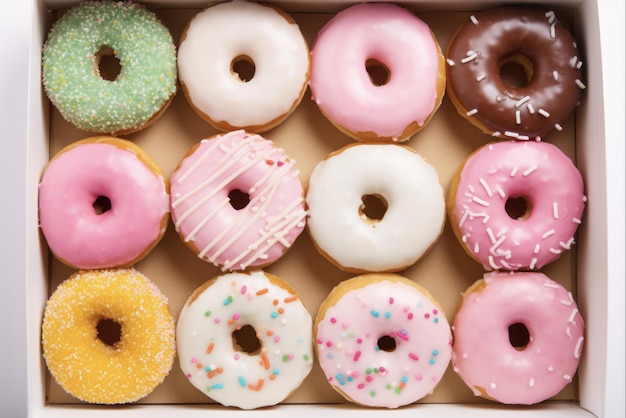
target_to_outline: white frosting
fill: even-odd
[[[244,273],[232,273],[219,276],[210,286],[196,290],[182,309],[177,326],[177,349],[181,369],[193,385],[209,397],[225,406],[236,406],[243,409],[251,409],[278,404],[298,387],[311,370],[313,361],[312,346],[312,318],[297,296],[271,281],[264,272],[257,270]],[[260,351],[250,354],[234,349],[233,332],[248,325],[253,327],[261,344]],[[274,282],[280,279],[273,277]]]
[[[444,192],[440,184],[436,170],[418,154],[408,147],[392,144],[359,144],[346,147],[319,163],[312,173],[306,199],[310,216],[308,222],[309,231],[318,248],[343,269],[367,271],[396,271],[415,263],[440,236],[445,218]],[[360,209],[364,195],[378,195],[387,202],[387,211],[378,223],[361,218]]]
[[[188,98],[194,106],[215,122],[225,121],[233,127],[244,128],[266,124],[286,114],[301,98],[308,78],[309,62],[308,47],[297,24],[289,22],[272,7],[236,0],[210,7],[196,15],[191,21],[186,32],[186,37],[180,45],[178,55],[179,78],[186,87]],[[255,74],[249,82],[243,82],[231,73],[231,63],[239,56],[249,57],[255,65]]]

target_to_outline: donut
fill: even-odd
[[[288,14],[274,6],[236,0],[210,6],[193,17],[184,30],[179,47],[178,66],[181,85],[190,106],[206,121],[219,130],[226,131],[241,129],[257,133],[267,131],[284,121],[295,109],[302,99],[307,87],[309,71],[309,49],[298,25]]]
[[[539,269],[556,259],[575,243],[574,235],[580,223],[586,200],[582,176],[571,160],[556,146],[543,142],[509,140],[485,145],[469,156],[452,180],[448,197],[448,209],[451,227],[455,235],[467,253],[487,270],[498,270]]]
[[[177,326],[177,344],[180,368],[192,384],[205,395],[225,406],[234,406],[244,409],[252,409],[278,404],[287,398],[301,383],[311,370],[313,362],[312,318],[293,289],[284,281],[278,277],[260,270],[234,272],[215,277],[196,289],[186,302],[180,314]]]
[[[447,368],[451,357],[452,336],[449,324],[440,306],[425,289],[408,279],[396,274],[365,274],[342,282],[332,290],[321,306],[315,322],[314,331],[317,357],[330,385],[348,401],[365,406],[395,408],[415,402],[433,391]]]
[[[411,148],[396,144],[354,143],[330,154],[315,167],[310,177],[306,198],[309,217],[307,221],[309,234],[320,253],[339,268],[349,272],[389,272],[401,270],[415,263],[434,245],[442,231],[445,219],[445,205],[444,192],[435,169]]]
[[[486,274],[466,290],[453,322],[453,336],[452,361],[453,369],[476,395],[507,404],[535,404],[555,395],[571,382],[578,366],[584,342],[584,321],[570,292],[544,274],[537,272],[493,272]]]
[[[318,33],[311,51],[311,65],[310,86],[313,99],[323,114],[342,132],[356,140],[366,142],[394,142],[407,140],[426,125],[441,103],[445,88],[445,61],[437,41],[428,25],[408,10],[398,5],[381,3],[366,4],[362,3],[347,8],[335,15]]]
[[[153,13],[137,3],[129,1],[85,1],[72,8],[53,25],[44,44],[42,60],[43,84],[48,97],[64,118],[78,128],[86,131],[119,135],[128,134],[145,128],[157,120],[165,110],[176,93],[177,72],[175,47],[169,31]],[[114,62],[110,66],[118,70],[101,71],[107,59]]]
[[[132,142],[119,138],[100,136],[77,141],[65,147],[54,156],[45,169],[39,185],[39,219],[42,232],[52,253],[65,264],[76,269],[98,269],[130,266],[144,257],[154,248],[164,235],[169,219],[169,205],[168,182],[159,166],[145,151]]]
[[[171,215],[176,229],[183,242],[200,258],[226,270],[242,270],[253,267],[259,268],[277,261],[303,231],[306,223],[303,187],[299,178],[299,172],[294,166],[295,162],[269,140],[244,131],[234,131],[199,141],[181,160],[171,178]]]
[[[154,283],[134,269],[79,270],[59,285],[47,302],[44,313],[42,329],[43,354],[49,371],[59,385],[70,394],[85,402],[101,404],[117,404],[134,402],[146,396],[164,380],[173,365],[175,353],[175,326],[166,299]]]
[[[521,140],[540,139],[553,129],[562,130],[564,122],[580,101],[581,91],[586,88],[582,80],[582,64],[575,40],[556,18],[554,12],[531,6],[508,6],[491,9],[471,15],[469,19],[458,31],[451,41],[447,51],[447,93],[460,115],[487,134],[495,137]]]

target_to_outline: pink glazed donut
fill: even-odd
[[[39,187],[39,210],[40,226],[52,253],[62,262],[77,269],[98,269],[130,266],[148,254],[160,240],[165,232],[169,218],[169,205],[168,182],[159,166],[143,149],[129,141],[113,137],[101,136],[78,141],[59,151],[49,163],[42,177]]]
[[[565,250],[569,250],[574,242],[574,235],[580,223],[586,200],[582,176],[569,158],[555,146],[546,142],[506,141],[486,145],[469,156],[452,182],[448,200],[448,208],[452,229],[468,254],[483,265],[486,270],[499,270],[538,269],[558,258]]]
[[[222,268],[222,270],[244,270],[250,267],[262,267],[277,261],[302,232],[306,224],[303,191],[298,170],[294,168],[295,161],[289,158],[282,149],[275,147],[272,141],[240,130],[202,140],[184,156],[171,178],[171,207],[172,219],[179,235],[186,245],[200,258]]]
[[[310,86],[313,98],[322,112],[338,129],[357,140],[366,142],[379,141],[391,142],[407,140],[427,123],[441,103],[445,88],[445,62],[439,46],[428,25],[404,8],[393,4],[377,3],[363,3],[348,8],[340,12],[325,25],[318,34],[311,52],[311,65]]]
[[[454,339],[452,357],[453,369],[473,391],[476,395],[508,404],[535,404],[559,393],[573,378],[578,366],[584,341],[584,323],[571,294],[559,284],[538,272],[495,272],[486,274],[465,292],[459,309],[453,321],[453,333]]]

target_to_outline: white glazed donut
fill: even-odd
[[[256,270],[244,273],[228,273],[210,280],[196,290],[190,297],[181,311],[177,326],[177,345],[180,367],[192,384],[209,397],[225,406],[236,406],[243,409],[251,409],[278,404],[298,387],[311,370],[313,361],[312,330],[312,318],[294,291],[281,278]]]
[[[372,271],[385,272],[398,271],[413,264],[424,255],[441,234],[445,218],[444,192],[435,169],[411,148],[394,144],[370,144],[361,143],[349,145],[331,154],[316,166],[311,175],[306,198],[309,215],[308,224],[309,232],[318,250],[332,262],[345,271],[358,272]],[[377,205],[386,207],[386,211],[370,216],[367,208]]]
[[[254,132],[262,132],[276,126],[286,118],[300,102],[307,88],[309,69],[309,51],[298,25],[286,13],[271,6],[237,0],[212,6],[193,17],[183,34],[178,53],[179,76],[183,90],[191,106],[207,121],[222,131],[242,129]],[[242,63],[252,74],[243,77],[235,67]]]

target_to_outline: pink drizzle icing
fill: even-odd
[[[506,404],[532,404],[540,402],[556,394],[567,384],[571,382],[578,366],[584,342],[584,323],[571,294],[564,288],[541,273],[531,272],[499,273],[495,272],[484,274],[484,288],[466,295],[453,323],[454,341],[452,360],[454,370],[477,395],[484,395]],[[509,341],[509,326],[516,323],[522,323],[529,331],[530,341],[523,350],[516,349]]]
[[[355,5],[337,14],[318,34],[311,53],[312,61],[310,84],[313,99],[324,113],[336,124],[352,132],[372,132],[381,137],[388,137],[394,140],[404,140],[400,136],[413,121],[422,126],[436,108],[438,64],[438,48],[427,25],[406,9],[392,4],[376,3]],[[373,58],[389,68],[390,78],[386,84],[379,86],[373,84],[366,70],[366,61]]]
[[[563,252],[571,248],[574,242],[574,235],[580,223],[586,200],[584,193],[582,176],[570,159],[555,146],[545,142],[526,142],[506,141],[486,145],[468,158],[461,172],[451,218],[458,228],[461,241],[473,257],[481,263],[486,270],[498,270],[539,269],[555,259]],[[512,198],[522,198],[528,202],[528,213],[523,219],[513,219],[506,211],[506,202]]]
[[[236,131],[204,140],[182,160],[171,179],[171,206],[172,216],[176,229],[186,242],[191,242],[196,249],[199,257],[227,270],[236,270],[267,265],[277,260],[304,230],[306,213],[304,208],[303,189],[293,160],[289,159],[281,149],[274,146],[272,142],[258,135]],[[249,204],[238,210],[233,207],[229,195],[234,189],[249,195]]]
[[[62,152],[52,161],[44,173],[39,188],[39,204],[40,226],[51,250],[58,258],[66,263],[81,269],[94,269],[127,266],[151,247],[163,232],[162,219],[169,211],[169,198],[163,178],[156,175],[132,152],[107,143],[85,143]],[[99,215],[94,208],[94,203],[99,196],[108,197],[112,208]]]

